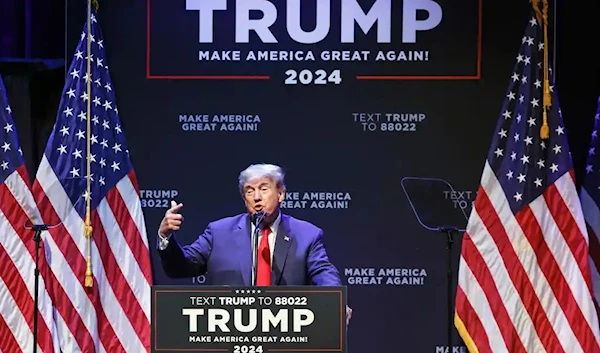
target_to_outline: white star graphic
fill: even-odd
[[[539,105],[539,100],[534,98],[531,102],[532,106],[534,107],[538,107]]]
[[[65,135],[69,135],[70,134],[69,131],[69,127],[65,126],[64,126],[58,131],[62,134],[63,138]]]
[[[64,113],[66,117],[71,116],[73,116],[73,108],[69,107],[68,107],[62,112]]]
[[[528,83],[527,82],[527,76],[523,75],[521,79],[522,84]]]
[[[554,148],[553,149],[556,155],[557,154],[561,152],[561,146],[557,144],[556,144]]]
[[[521,201],[522,199],[522,194],[518,192],[514,195],[515,201]]]
[[[543,168],[545,165],[545,161],[542,159],[540,159],[536,164],[540,167],[538,168]]]
[[[78,177],[79,177],[79,169],[78,169],[74,167],[73,168],[69,173],[72,175],[73,178]]]

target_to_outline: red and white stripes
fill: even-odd
[[[39,223],[40,219],[34,199],[31,193],[27,172],[23,164],[4,181],[0,186],[0,254],[0,334],[3,352],[28,352],[33,350],[34,280],[35,258],[35,243],[33,239],[35,232],[30,229],[32,222]],[[52,300],[46,288],[48,268],[45,262],[45,250],[43,243],[39,253],[39,264],[40,270],[38,304],[39,311],[38,322],[38,337],[37,348],[39,353],[58,353],[60,348],[54,329]]]
[[[461,335],[481,352],[542,352],[589,353],[600,352],[600,339],[598,333],[598,320],[592,295],[590,268],[587,261],[588,251],[587,233],[572,173],[565,173],[539,197],[514,215],[502,188],[488,163],[486,163],[480,186],[463,240],[456,305],[457,322]]]
[[[53,255],[49,263],[54,281],[51,290],[55,299],[55,305],[60,318],[57,322],[63,350],[71,352],[125,353],[132,352],[147,352],[150,348],[150,288],[152,281],[149,253],[144,221],[135,180],[133,174],[126,176],[115,186],[92,212],[93,240],[91,244],[92,269],[94,279],[92,288],[83,287],[86,268],[86,239],[83,233],[84,220],[77,212],[47,160],[43,158],[39,168],[33,188],[33,193],[43,213],[42,217],[47,224],[58,225],[45,234],[45,241]]]

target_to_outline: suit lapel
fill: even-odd
[[[275,285],[279,284],[284,268],[288,253],[289,248],[293,239],[290,230],[288,217],[282,214],[280,223],[277,231],[277,235],[275,243],[275,247],[273,256],[272,271],[272,284]]]
[[[247,215],[241,218],[235,230],[237,242],[241,250],[237,255],[240,265],[241,272],[244,283],[248,287],[251,283],[252,263],[252,257],[251,230],[250,219]]]

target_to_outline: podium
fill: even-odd
[[[151,352],[224,353],[268,353],[309,352],[314,353],[337,352],[346,353],[346,287],[300,286],[238,287],[234,286],[152,286],[152,317]]]

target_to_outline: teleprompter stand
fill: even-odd
[[[401,183],[414,214],[421,226],[428,230],[443,233],[446,237],[447,263],[447,336],[448,353],[452,352],[453,320],[454,307],[453,286],[453,247],[455,234],[459,232],[465,232],[464,225],[468,219],[465,212],[470,200],[466,200],[464,196],[453,188],[451,184],[444,180],[435,178],[404,177]]]

